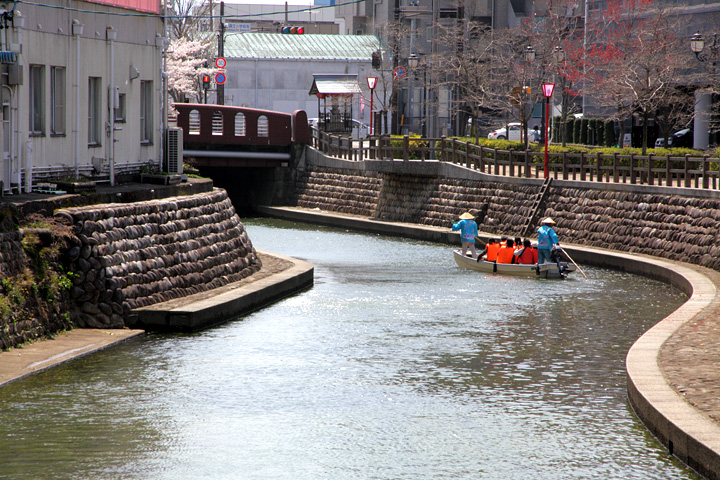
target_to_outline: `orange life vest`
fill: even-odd
[[[497,260],[498,252],[499,251],[501,247],[500,243],[491,243],[487,244],[487,252],[486,257],[487,261],[493,262],[493,261]]]
[[[497,263],[502,263],[509,264],[514,263],[514,248],[505,246],[499,249],[497,256]]]

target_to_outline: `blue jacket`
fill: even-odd
[[[452,230],[453,231],[461,230],[461,238],[463,242],[474,242],[478,232],[478,228],[476,222],[470,219],[464,219],[453,225]]]
[[[559,243],[559,239],[553,229],[550,226],[544,225],[538,229],[538,249],[545,249],[549,250],[554,245]]]

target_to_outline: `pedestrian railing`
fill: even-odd
[[[358,140],[313,130],[313,147],[330,156],[355,161],[370,160],[421,161],[432,160],[445,161],[490,174],[529,178],[544,178],[544,152],[503,150],[461,141],[454,138],[422,138],[378,136]],[[718,189],[720,185],[720,159],[707,156],[638,155],[604,154],[599,151],[595,153],[548,152],[548,175],[555,179],[652,185],[708,189]]]

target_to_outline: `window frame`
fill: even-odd
[[[153,106],[153,81],[149,80],[141,81],[140,90],[140,141],[141,145],[151,145],[153,142],[153,117],[154,111]]]
[[[45,136],[45,131],[44,78],[45,65],[30,64],[29,67],[29,136]]]
[[[51,98],[50,107],[50,129],[51,135],[60,136],[64,136],[66,132],[67,91],[66,86],[67,72],[65,67],[59,66],[51,66],[50,75],[50,94]]]
[[[88,77],[88,147],[98,147],[102,146],[101,116],[102,108],[102,77]]]

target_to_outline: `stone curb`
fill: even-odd
[[[290,268],[250,283],[242,284],[237,281],[238,287],[233,288],[233,284],[228,284],[223,292],[209,297],[205,294],[197,297],[191,296],[176,301],[164,302],[133,310],[131,315],[138,316],[133,324],[150,330],[173,331],[195,331],[217,325],[237,317],[251,312],[271,303],[312,287],[314,280],[314,266],[307,262],[282,255],[257,249],[258,253],[270,255],[289,261],[294,264]]]
[[[718,291],[715,284],[702,272],[705,268],[642,255],[635,255],[603,249],[563,244],[563,248],[569,251],[576,262],[642,275],[668,283],[678,288],[690,297],[680,308],[658,323],[639,338],[629,351],[626,359],[628,399],[635,412],[645,425],[672,454],[710,480],[720,480],[720,426],[706,415],[689,404],[669,385],[658,363],[660,348],[680,327],[718,299]],[[257,207],[257,211],[267,216],[388,235],[452,244],[460,243],[458,237],[445,229],[390,222],[328,212],[312,211],[289,207]],[[493,235],[480,233],[479,238],[484,239]]]

